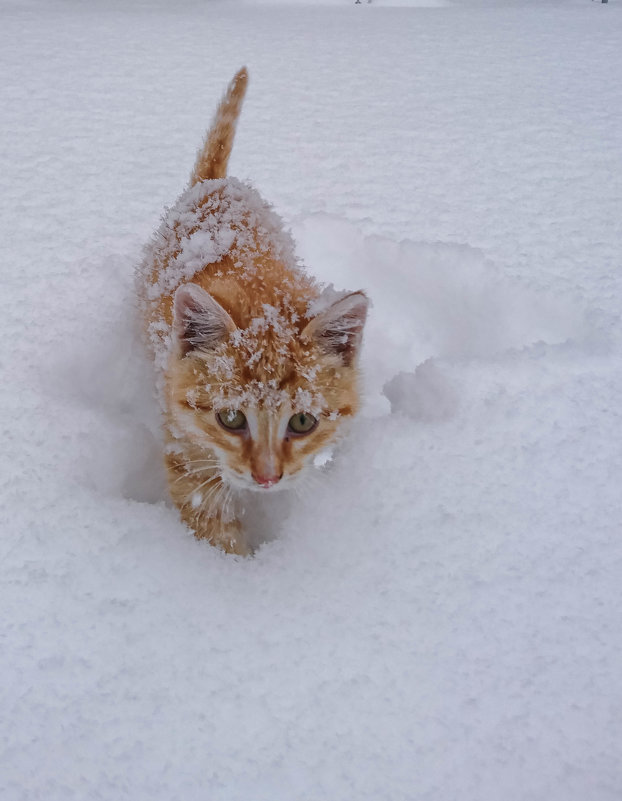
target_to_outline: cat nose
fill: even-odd
[[[272,475],[259,475],[253,472],[252,476],[255,482],[261,486],[266,488],[270,488],[280,481],[282,477],[283,473],[279,475],[274,474]]]

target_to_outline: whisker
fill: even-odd
[[[184,464],[190,465],[194,464],[203,463],[217,463],[218,459],[215,457],[209,457],[211,458],[195,459],[184,461]]]
[[[190,477],[198,475],[205,474],[208,468],[202,468],[204,469],[199,469],[191,471],[187,471],[181,475],[176,478],[171,484],[176,484],[177,482]],[[212,475],[219,476],[219,472]]]
[[[195,495],[204,487],[220,478],[219,474],[214,474],[210,478],[203,482],[197,487],[193,487],[191,491],[188,495],[183,505],[186,506],[191,503]],[[215,487],[211,487],[209,491],[210,493]]]
[[[220,495],[224,492],[224,486],[221,481],[220,483],[210,487],[208,491],[203,498],[199,508],[202,512],[206,511],[208,506],[217,507],[219,504]]]
[[[193,493],[199,492],[201,489],[211,483],[220,479],[220,474],[216,473],[209,478],[198,486],[193,489]]]
[[[233,495],[233,491],[231,487],[227,487],[227,494],[224,503],[224,509],[223,516],[228,521],[232,519],[232,515],[230,513],[230,508],[232,503]]]

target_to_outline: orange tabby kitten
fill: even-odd
[[[290,235],[283,230],[282,221],[252,187],[225,175],[248,78],[245,68],[238,71],[222,100],[198,157],[188,186],[171,209],[167,211],[139,271],[138,284],[147,333],[158,371],[158,387],[165,415],[166,462],[170,492],[184,520],[195,533],[228,552],[246,554],[251,550],[235,510],[242,490],[270,492],[293,485],[321,450],[336,440],[359,406],[357,360],[368,303],[363,292],[340,295],[324,289],[298,267]]]

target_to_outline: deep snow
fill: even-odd
[[[0,635],[0,797],[9,801],[96,799],[231,801],[449,801],[608,801],[622,797],[621,428],[622,12],[619,3],[423,8],[249,6],[232,3],[10,3],[0,1],[2,292],[0,296],[2,513]],[[136,334],[132,272],[163,211],[182,188],[221,90],[243,62],[252,77],[232,160],[232,174],[250,179],[291,225],[300,253],[315,275],[339,288],[367,288],[374,302],[365,344],[366,403],[351,438],[301,497],[277,497],[251,514],[266,543],[252,560],[231,559],[193,538],[166,503],[159,461],[153,379]]]

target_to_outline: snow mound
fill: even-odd
[[[428,360],[416,368],[413,372],[400,372],[385,384],[383,392],[391,404],[391,413],[401,412],[415,419],[431,422],[444,420],[452,416],[456,409],[458,400],[456,392],[433,360]]]
[[[366,331],[366,345],[363,363],[368,389],[366,413],[383,409],[380,397],[384,385],[399,374],[412,373],[411,378],[401,377],[389,392],[395,409],[403,407],[396,397],[417,382],[425,382],[430,392],[444,394],[437,361],[464,362],[495,359],[503,354],[544,343],[555,345],[570,341],[579,344],[587,338],[590,330],[584,309],[571,297],[547,296],[523,281],[507,276],[480,252],[468,246],[393,240],[377,235],[367,236],[352,223],[318,213],[294,224],[294,232],[303,261],[323,280],[330,280],[339,288],[364,289],[369,292],[373,305]],[[453,391],[449,386],[441,404],[446,410],[453,405]]]

